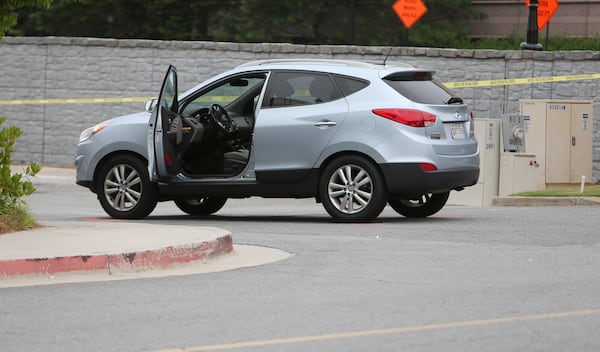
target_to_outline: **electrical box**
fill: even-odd
[[[536,178],[537,189],[544,189],[562,185],[579,184],[584,176],[587,182],[592,182],[592,174],[593,102],[589,100],[520,100],[520,114],[530,117],[525,126],[525,134],[527,142],[526,153],[535,154],[540,165]]]
[[[498,190],[500,159],[500,131],[501,119],[482,119],[476,118],[474,121],[474,128],[475,136],[478,142],[480,153],[480,174],[477,184],[458,192],[452,191],[448,202],[451,204],[470,205],[491,205],[494,198],[498,196]]]
[[[538,167],[536,159],[536,155],[523,153],[502,153],[500,157],[500,171],[499,196],[506,196],[521,192],[534,191],[537,189],[536,182],[536,176]]]

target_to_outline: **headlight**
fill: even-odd
[[[91,127],[86,129],[80,134],[79,143],[86,141],[94,135],[98,133],[107,126],[108,126],[108,123],[104,122],[103,122]]]

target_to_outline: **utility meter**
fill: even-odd
[[[526,121],[530,118],[526,116],[513,114],[503,115],[502,132],[503,138],[504,152],[525,152],[525,143]]]

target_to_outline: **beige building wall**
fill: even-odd
[[[529,9],[525,4],[525,0],[475,0],[471,2],[475,10],[481,11],[487,14],[487,19],[472,21],[470,25],[470,36],[475,38],[480,37],[502,37],[514,33],[525,36],[526,32]],[[551,19],[548,26],[543,29],[541,33],[546,34],[547,27],[551,35],[562,35],[576,37],[592,37],[600,35],[600,0],[558,0],[559,7]]]

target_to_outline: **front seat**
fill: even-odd
[[[268,101],[270,107],[283,106],[288,106],[292,105],[291,97],[295,92],[294,88],[290,84],[290,83],[284,80],[278,80],[280,81],[275,81],[273,86],[271,89],[271,96]]]
[[[223,173],[230,176],[236,175],[243,171],[248,161],[249,157],[249,149],[241,149],[234,151],[224,153],[223,158]]]

